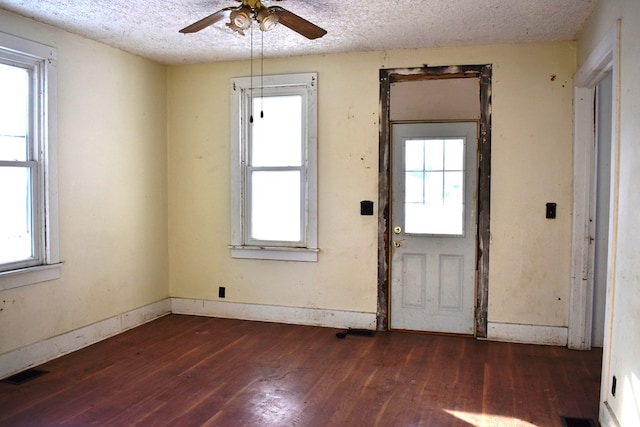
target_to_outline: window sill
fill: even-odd
[[[61,275],[61,269],[62,263],[57,263],[55,264],[41,265],[3,272],[0,273],[0,290],[5,290],[33,284],[58,279]]]
[[[253,246],[236,246],[232,245],[230,246],[232,258],[254,259],[292,261],[317,262],[319,249],[307,248],[271,247]]]

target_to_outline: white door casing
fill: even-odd
[[[441,122],[437,123],[394,123],[391,130],[392,160],[391,268],[390,329],[426,331],[474,335],[475,329],[477,207],[477,122]]]
[[[609,224],[611,173],[612,93],[613,87],[612,74],[608,73],[597,85],[595,93],[595,160],[594,181],[591,194],[591,218],[590,223],[592,240],[593,291],[591,345],[597,347],[603,347],[604,334],[606,290],[608,267]]]
[[[591,220],[593,213],[592,197],[595,191],[594,186],[595,154],[594,111],[595,89],[598,84],[609,72],[613,77],[611,140],[611,187],[610,214],[617,210],[615,194],[617,167],[617,108],[619,72],[619,57],[620,21],[605,34],[574,76],[574,143],[573,208],[570,302],[568,324],[568,348],[587,351],[591,348],[593,303],[594,292],[593,247],[591,240],[593,233]],[[605,315],[603,364],[607,364],[608,357],[607,338],[611,312],[610,287],[611,276],[607,280],[607,291]],[[615,254],[611,250],[615,236],[615,215],[611,215],[609,227],[608,263],[610,271],[615,262]],[[608,378],[603,375],[603,382]]]

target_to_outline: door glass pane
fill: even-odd
[[[445,164],[444,169],[447,170],[457,170],[462,171],[464,168],[464,139],[446,139],[444,145],[445,149],[445,153],[444,160]]]
[[[442,204],[443,198],[443,172],[426,172],[424,180],[425,192],[425,196],[424,203],[428,206],[437,206]]]
[[[423,140],[405,140],[405,169],[408,171],[424,171],[424,145],[425,145]]]
[[[405,176],[404,188],[405,192],[405,232],[409,234],[456,235],[464,235],[464,163],[465,141],[459,138],[451,139],[434,138],[421,140],[405,140]],[[417,162],[418,145],[422,146],[423,160]],[[421,171],[416,167],[421,162],[424,166]]]
[[[464,198],[463,189],[464,175],[462,171],[449,171],[444,173],[444,205],[457,205],[462,206]]]
[[[251,173],[251,210],[250,237],[255,240],[301,242],[301,182],[300,171],[255,171]]]
[[[28,157],[28,147],[27,142],[29,111],[29,70],[4,64],[0,64],[0,160],[17,161],[26,161]]]
[[[439,139],[424,140],[425,148],[425,170],[436,170],[440,171],[443,170],[443,141]]]
[[[33,257],[33,219],[31,213],[32,190],[31,185],[31,169],[26,167],[0,167],[0,200],[2,200],[2,207],[0,211],[0,264],[25,260]]]
[[[409,172],[405,172],[405,199],[406,203],[424,203],[424,196],[425,198],[424,189],[424,172],[411,171]]]
[[[302,99],[300,95],[289,96],[253,97],[253,117],[250,165],[255,166],[302,166]],[[260,117],[263,111],[264,116]]]

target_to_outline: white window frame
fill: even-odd
[[[317,232],[317,73],[302,73],[295,74],[232,78],[231,83],[231,201],[232,214],[230,250],[233,258],[301,261],[316,262],[318,257]],[[266,91],[271,95],[289,95],[293,93],[302,95],[303,103],[302,121],[303,147],[301,198],[302,205],[301,232],[302,237],[300,242],[273,241],[260,241],[252,240],[248,237],[250,200],[247,180],[248,158],[248,148],[250,144],[250,122],[252,94],[259,96]]]
[[[59,278],[61,265],[59,255],[57,172],[57,50],[52,47],[8,34],[0,32],[0,62],[10,65],[23,67],[32,71],[32,101],[30,125],[30,141],[32,153],[29,163],[36,165],[32,167],[35,177],[33,184],[34,200],[33,213],[37,218],[37,229],[35,247],[36,252],[35,257],[27,262],[8,263],[0,265],[0,290],[9,289]]]

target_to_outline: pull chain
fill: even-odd
[[[263,81],[264,73],[264,32],[261,32],[261,110],[260,117],[264,119],[263,102],[264,98],[263,93],[264,85]]]
[[[253,24],[250,31],[250,46],[251,44],[250,51],[250,97],[249,102],[250,100],[250,120],[249,118],[250,123],[253,123]]]

